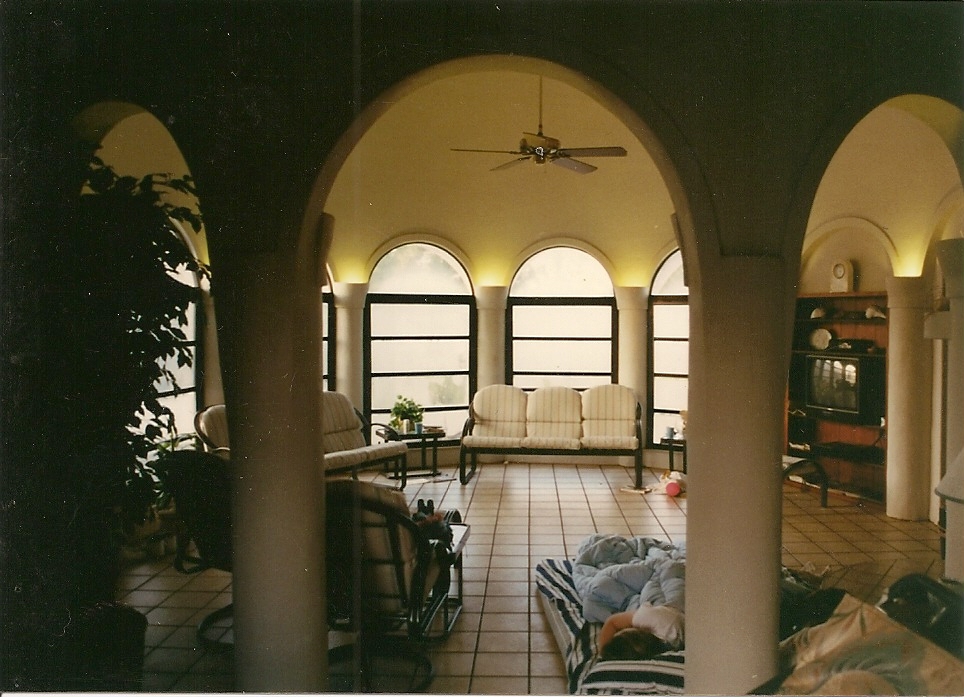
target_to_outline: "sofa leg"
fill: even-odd
[[[635,489],[642,489],[642,459],[641,454],[637,453],[635,457]]]
[[[466,485],[475,474],[477,463],[477,457],[475,453],[471,454],[471,458],[472,466],[470,471],[466,473],[466,453],[464,449],[461,449],[459,461],[460,481],[461,485]]]

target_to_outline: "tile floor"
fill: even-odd
[[[405,492],[413,505],[420,498],[434,500],[439,507],[459,509],[472,529],[464,559],[465,607],[451,636],[430,649],[436,675],[428,691],[446,694],[566,694],[564,667],[534,592],[531,570],[540,559],[573,555],[580,541],[593,532],[654,536],[677,542],[685,538],[686,499],[655,493],[641,495],[620,490],[631,483],[631,471],[618,466],[521,464],[485,465],[467,487],[446,473],[438,478],[411,478]],[[880,505],[832,494],[828,508],[819,507],[819,492],[790,482],[784,485],[783,560],[788,567],[826,570],[833,583],[872,603],[891,582],[911,571],[939,577],[942,572],[939,529],[932,524],[904,522],[886,517]],[[146,613],[149,623],[144,664],[144,690],[152,692],[234,692],[232,651],[197,647],[195,632],[198,621],[210,611],[231,601],[231,575],[211,570],[189,577],[172,569],[170,556],[133,564],[124,578],[119,599]],[[647,484],[657,482],[658,472],[646,471]]]

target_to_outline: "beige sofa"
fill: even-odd
[[[563,455],[594,456],[633,456],[635,467],[635,487],[642,488],[642,447],[641,408],[632,389],[623,385],[607,384],[580,391],[565,387],[543,387],[527,393],[520,388],[508,385],[491,385],[479,390],[473,397],[468,418],[462,432],[460,447],[460,481],[464,486],[476,473],[478,454]]]
[[[391,465],[402,489],[406,485],[408,448],[405,443],[396,441],[369,444],[364,434],[369,427],[346,396],[337,392],[322,392],[322,441],[324,449],[324,468],[326,476],[349,473],[355,478],[360,470]]]

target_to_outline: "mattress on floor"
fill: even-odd
[[[546,559],[535,565],[535,577],[540,603],[547,618],[566,665],[570,694],[664,694],[674,695],[683,693],[684,651],[667,652],[649,660],[617,661],[596,662],[596,647],[600,624],[588,622],[583,618],[580,598],[572,579],[572,562],[568,560]]]

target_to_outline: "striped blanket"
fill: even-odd
[[[580,597],[573,581],[573,564],[571,560],[545,559],[535,566],[535,577],[538,590],[545,600],[544,604],[554,615],[560,647],[563,652],[569,681],[569,692],[573,694],[653,694],[676,695],[683,693],[683,667],[684,655],[682,651],[667,652],[650,660],[640,661],[612,661],[596,662],[597,635],[601,625],[584,620]]]

